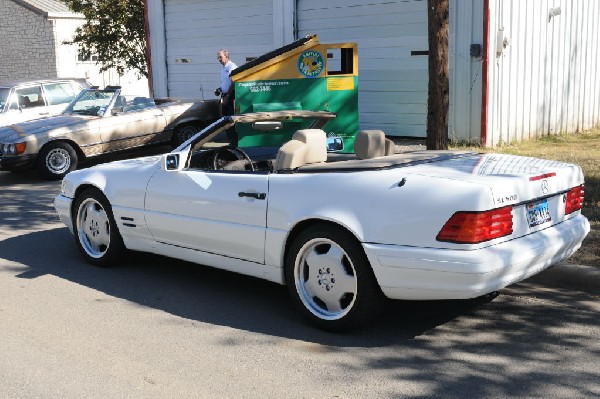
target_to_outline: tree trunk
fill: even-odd
[[[449,12],[448,0],[428,0],[428,19],[429,65],[428,103],[427,126],[427,150],[433,150],[448,149],[448,124],[449,102],[449,72],[448,49],[448,34]]]

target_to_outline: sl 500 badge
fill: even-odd
[[[324,60],[322,55],[317,51],[309,50],[302,53],[299,57],[297,62],[297,66],[301,74],[307,77],[311,78],[320,75],[324,68]]]

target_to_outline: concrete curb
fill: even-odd
[[[565,263],[558,263],[552,267],[530,278],[529,280],[546,284],[553,286],[563,287],[576,290],[587,292],[593,295],[600,295],[600,268],[582,265],[576,265]]]

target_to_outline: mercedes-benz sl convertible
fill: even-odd
[[[394,154],[393,147],[381,131],[361,131],[355,139],[353,154],[339,152],[341,141],[327,136],[327,121],[336,116],[327,112],[283,111],[222,117],[168,154],[114,162],[72,172],[65,177],[54,208],[74,235],[76,244],[86,260],[97,266],[110,266],[120,261],[128,250],[145,251],[258,277],[288,286],[293,302],[315,325],[327,330],[343,330],[364,324],[380,312],[386,299],[422,300],[475,298],[502,288],[544,270],[575,252],[589,231],[589,223],[581,213],[584,194],[584,177],[579,166],[562,162],[509,155],[453,151],[420,151]],[[234,147],[213,141],[227,129],[241,125],[259,135],[277,135],[290,123],[299,128],[280,148],[264,147]]]

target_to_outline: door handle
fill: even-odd
[[[46,116],[50,115],[49,114],[49,112],[40,112],[39,115]]]
[[[266,199],[266,193],[262,193],[246,192],[239,192],[238,195],[240,197],[247,197],[254,198],[259,200],[263,200]]]

